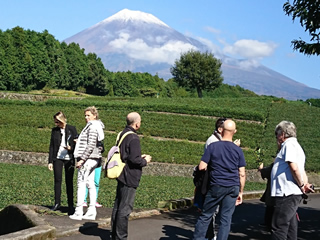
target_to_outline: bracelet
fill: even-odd
[[[300,187],[299,185],[300,188],[304,187],[304,182]]]

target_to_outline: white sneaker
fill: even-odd
[[[96,202],[95,206],[98,208],[102,207],[102,205],[97,202]]]
[[[89,220],[95,220],[96,218],[96,213],[89,213],[87,212],[82,218],[82,219]]]
[[[70,219],[77,220],[82,220],[83,219],[83,215],[74,213],[74,214],[69,216]]]

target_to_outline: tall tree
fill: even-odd
[[[181,55],[179,60],[176,60],[174,66],[170,70],[175,80],[178,84],[180,86],[192,89],[196,89],[199,98],[202,98],[202,90],[213,90],[221,85],[223,79],[221,69],[222,62],[216,58],[215,58],[213,54],[208,52],[202,53],[198,51],[191,50]]]
[[[288,0],[283,6],[283,9],[287,16],[292,16],[293,22],[296,18],[300,19],[300,23],[302,27],[304,27],[305,31],[308,32],[311,37],[310,42],[312,43],[308,43],[301,39],[299,40],[295,40],[291,41],[294,50],[296,50],[306,55],[319,55],[320,53],[320,0],[294,0],[292,6]]]
[[[100,58],[99,59],[95,53],[90,53],[87,55],[88,67],[88,79],[86,85],[85,83],[86,88],[86,92],[90,94],[101,95],[106,95],[107,91],[107,80],[106,71]]]
[[[84,49],[80,49],[80,48],[79,44],[74,43],[70,43],[67,47],[65,51],[66,60],[68,67],[69,79],[68,77],[69,82],[67,87],[66,88],[67,90],[71,90],[76,91],[80,89],[84,89],[85,87],[86,80],[88,79],[88,65],[87,58],[84,52]]]

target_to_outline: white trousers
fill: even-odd
[[[95,171],[94,171],[97,166],[98,162],[97,160],[89,159],[88,159],[78,171],[77,186],[77,203],[76,208],[75,210],[76,214],[83,214],[83,205],[86,193],[86,187],[88,188],[89,194],[90,204],[88,210],[89,211],[96,211],[96,207],[95,207],[97,195],[94,181]]]

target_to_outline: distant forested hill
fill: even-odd
[[[25,30],[20,27],[16,27],[10,30],[0,31],[0,90],[9,91],[20,91],[43,90],[47,92],[51,89],[62,89],[82,92],[95,95],[107,96],[125,96],[136,97],[140,96],[153,97],[186,97],[195,96],[192,90],[179,87],[173,80],[165,81],[157,75],[153,76],[148,73],[116,72],[114,73],[107,70],[102,63],[100,58],[94,53],[85,54],[84,49],[81,49],[78,44],[73,43],[67,44],[64,42],[61,43],[57,40],[46,30],[41,33],[29,30]],[[223,95],[229,96],[256,96],[253,92],[244,89],[238,86],[234,87],[225,85],[214,92],[203,93],[208,97],[215,97]]]

